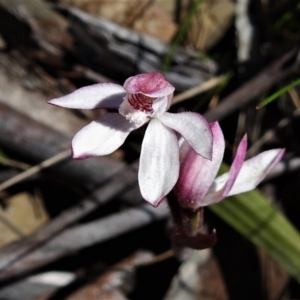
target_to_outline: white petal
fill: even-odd
[[[212,151],[213,137],[212,132],[208,123],[200,114],[191,112],[186,112],[182,113],[175,114],[167,113],[162,114],[164,115],[159,116],[159,120],[166,126],[171,128],[177,131],[189,144],[194,150],[196,152],[203,157],[208,159],[212,159]]]
[[[154,206],[157,206],[170,191],[174,186],[178,178],[179,172],[179,150],[178,141],[175,132],[166,127],[157,119],[152,119],[148,125],[142,145],[139,172],[138,176],[141,193],[144,199]]]
[[[94,156],[106,155],[111,153],[121,146],[124,142],[129,133],[136,128],[133,124],[129,123],[124,117],[117,113],[108,113],[101,116],[96,120],[92,122],[80,130],[74,137],[72,142],[73,158],[78,159],[82,159]]]
[[[274,167],[281,159],[284,153],[284,149],[274,149],[267,151],[263,152],[256,156],[244,162],[235,182],[232,187],[228,195],[229,196],[238,194],[249,191],[255,188]]]
[[[118,108],[120,104],[121,104],[126,93],[123,87],[119,85],[112,83],[100,83],[80,88],[69,94],[65,96],[59,98],[53,99],[48,101],[48,103],[59,106],[68,108],[79,109],[84,109],[107,108]]]
[[[215,180],[210,192],[203,201],[205,205],[209,205],[214,204],[219,202],[226,197],[246,192],[254,189],[275,166],[279,162],[283,155],[285,151],[284,149],[274,149],[272,150],[266,151],[244,162],[243,163],[238,174],[233,175],[231,171],[220,176]],[[230,181],[234,182],[229,191],[226,187]],[[234,160],[239,161],[237,164],[241,164],[241,159]]]

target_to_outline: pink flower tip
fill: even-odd
[[[85,153],[79,155],[74,153],[74,151],[72,147],[71,152],[72,158],[75,160],[82,160],[92,157],[93,155]]]
[[[138,93],[143,94],[147,96],[156,98],[157,97],[161,97],[169,95],[173,93],[175,89],[165,78],[162,73],[156,72],[152,72],[146,73],[139,74],[135,76],[129,77],[125,82],[123,86],[126,91],[131,94],[135,94]]]
[[[146,198],[144,198],[145,201],[149,203],[149,204],[155,208],[159,206],[166,198],[166,195],[165,195],[160,198],[154,201],[152,200],[150,200]]]

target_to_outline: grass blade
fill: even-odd
[[[216,205],[210,206],[211,210],[264,251],[287,270],[290,275],[300,282],[300,236],[299,232],[284,215],[267,200],[257,189],[250,192],[230,197]]]

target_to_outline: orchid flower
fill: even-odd
[[[252,158],[244,161],[246,155],[247,143],[247,137],[244,136],[239,145],[234,160],[228,173],[223,174],[215,179],[223,158],[224,150],[225,146],[224,139],[221,129],[218,123],[210,123],[213,134],[213,147],[212,160],[208,160],[204,159],[200,156],[184,141],[180,144],[180,159],[181,163],[179,179],[175,186],[174,190],[181,207],[196,210],[202,207],[215,204],[227,197],[249,191],[255,188],[279,161],[282,157],[285,151],[284,149],[275,149],[263,152]]]
[[[141,193],[145,200],[154,206],[158,205],[174,186],[179,176],[179,149],[177,133],[189,144],[194,151],[205,159],[211,159],[212,147],[212,134],[209,124],[200,114],[189,112],[174,114],[166,112],[169,108],[173,97],[174,88],[158,71],[136,75],[127,79],[123,86],[112,83],[101,83],[81,88],[68,95],[48,101],[51,104],[67,108],[82,109],[110,108],[119,110],[117,112],[109,112],[99,117],[79,131],[74,137],[72,143],[73,158],[78,159],[110,154],[122,145],[130,132],[149,122],[142,145],[138,177]]]

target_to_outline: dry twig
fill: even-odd
[[[215,121],[220,121],[227,117],[242,107],[248,105],[258,97],[268,90],[277,83],[285,78],[293,72],[298,64],[298,62],[293,64],[285,69],[286,64],[293,59],[294,59],[298,52],[298,48],[294,48],[283,55],[253,78],[224,98],[217,107],[208,111],[205,116],[210,122]]]
[[[32,249],[20,256],[12,255],[6,254],[1,251],[0,258],[1,271],[0,276],[1,280],[7,279],[38,268],[81,249],[119,236],[123,234],[151,223],[155,221],[161,220],[168,215],[167,205],[163,204],[158,208],[154,208],[145,203],[137,207],[129,209],[125,211],[113,214],[107,217],[81,225],[76,226],[63,232],[59,235],[41,244],[36,249]],[[15,256],[15,260],[11,260],[12,256]]]
[[[190,89],[175,96],[173,99],[172,105],[188,99],[193,97],[206,91],[214,87],[220,83],[226,77],[224,76],[221,76],[210,79],[200,85]]]
[[[0,184],[0,192],[7,188],[24,180],[36,174],[44,169],[48,168],[61,161],[70,156],[70,151],[69,149],[59,153],[58,154],[27,170],[11,178]]]

